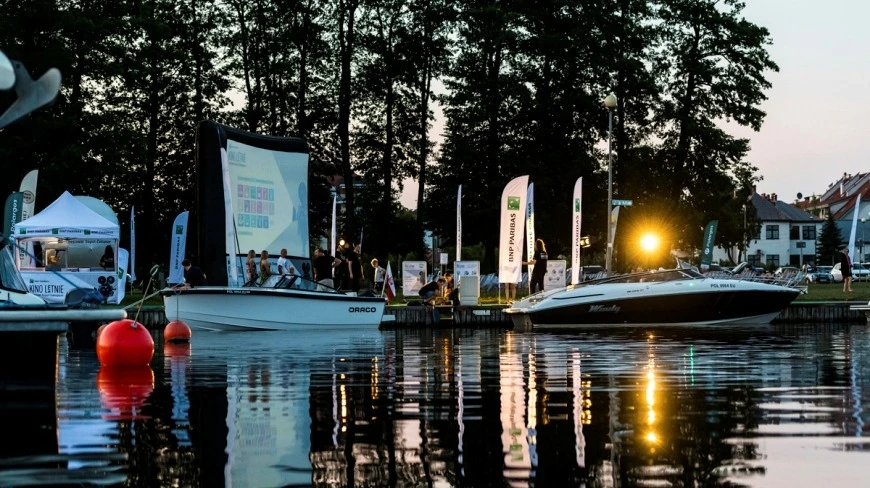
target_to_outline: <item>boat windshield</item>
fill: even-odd
[[[15,264],[14,258],[11,252],[12,247],[9,240],[0,233],[0,289],[23,293],[27,293],[28,289]]]
[[[298,275],[271,275],[264,283],[258,287],[262,288],[293,289],[316,291],[337,294],[345,294],[345,293],[332,287],[326,286]]]
[[[701,279],[705,278],[701,273],[691,269],[675,269],[673,270],[656,271],[615,276],[616,277],[608,278],[588,283],[591,284],[616,283],[646,283],[665,282],[696,279]]]

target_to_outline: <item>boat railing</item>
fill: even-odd
[[[805,292],[807,287],[801,284],[806,282],[807,275],[800,271],[789,271],[779,275],[758,272],[747,269],[738,274],[730,274],[723,272],[710,273],[708,276],[718,278],[757,282],[770,284],[799,289]]]

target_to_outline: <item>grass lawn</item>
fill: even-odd
[[[842,283],[820,284],[808,284],[807,293],[798,297],[796,301],[859,301],[867,303],[870,299],[870,282],[853,282],[852,287],[852,293],[844,292]]]

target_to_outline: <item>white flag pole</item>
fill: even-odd
[[[459,185],[458,189],[457,198],[457,206],[456,210],[457,214],[456,217],[457,221],[456,228],[456,261],[461,261],[462,239],[462,221],[461,214],[462,192],[462,185]]]
[[[860,192],[857,196],[853,213],[853,218],[849,240],[848,244],[849,254],[852,260],[855,260],[855,249],[856,234],[857,224],[861,200],[861,196]]]
[[[130,229],[130,264],[129,268],[131,279],[134,283],[136,279],[135,270],[135,252],[136,248],[135,231],[135,206],[131,206]]]
[[[526,251],[527,261],[532,259],[534,252],[535,240],[534,217],[534,183],[529,183],[527,192],[526,211]],[[531,294],[531,276],[533,271],[534,265],[530,264],[528,266],[528,280],[529,294]]]
[[[579,177],[575,183],[573,194],[572,237],[572,270],[571,283],[574,285],[580,283],[581,251],[582,253],[581,238],[581,221],[582,199],[582,177]]]
[[[336,251],[337,240],[336,239],[336,213],[337,199],[337,195],[334,195],[333,200],[332,210],[331,233],[331,246],[330,250],[328,254],[333,256]]]

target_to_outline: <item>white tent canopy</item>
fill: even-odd
[[[85,239],[107,239],[118,240],[120,235],[120,229],[118,225],[108,220],[89,208],[68,192],[64,192],[59,198],[39,213],[13,226],[13,237],[18,240],[40,238]]]

